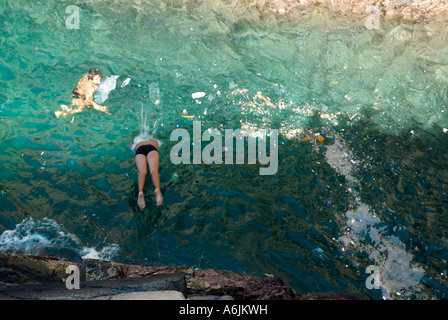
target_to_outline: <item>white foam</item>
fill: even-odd
[[[111,244],[101,248],[87,247],[83,246],[81,242],[77,236],[67,232],[55,221],[49,218],[35,219],[30,217],[17,224],[15,229],[4,231],[0,236],[0,251],[13,254],[26,254],[35,255],[46,254],[53,249],[61,250],[65,248],[69,251],[74,252],[83,258],[92,257],[97,259],[108,260],[112,259],[119,252],[119,246],[116,244]]]
[[[22,251],[26,254],[33,254],[33,252],[39,250],[40,247],[45,247],[60,246],[61,244],[78,243],[78,239],[73,235],[63,232],[58,224],[54,220],[47,218],[36,220],[32,218],[27,218],[17,225],[15,229],[4,231],[0,236],[0,246],[3,251]]]
[[[116,244],[111,244],[111,245],[104,247],[99,251],[95,248],[92,247],[88,248],[87,247],[83,248],[82,253],[82,259],[94,259],[105,260],[107,261],[112,259],[118,251],[120,247]]]
[[[140,130],[139,134],[135,137],[134,138],[133,142],[130,148],[133,152],[134,151],[137,144],[143,141],[152,140],[156,140],[159,145],[159,149],[162,144],[162,141],[155,139],[154,138],[154,134],[157,129],[157,127],[159,120],[156,120],[153,125],[152,131],[150,131],[150,128],[148,122],[148,113],[145,106],[141,106],[140,121]]]
[[[134,138],[132,146],[129,148],[134,151],[137,144],[143,141],[150,140],[152,139],[152,135],[151,135],[147,133],[141,133],[135,137]]]

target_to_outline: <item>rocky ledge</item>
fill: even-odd
[[[153,267],[124,264],[92,259],[83,260],[81,264],[46,257],[26,255],[13,255],[0,253],[0,300],[20,299],[35,300],[187,300],[358,300],[357,296],[352,294],[333,292],[317,294],[301,295],[295,294],[291,287],[278,277],[254,277],[221,270],[205,269],[194,270],[190,268],[162,267]],[[79,272],[79,288],[67,289],[74,284],[73,276],[66,272],[68,266],[74,266]]]

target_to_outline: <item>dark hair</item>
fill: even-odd
[[[103,74],[100,73],[98,69],[90,69],[87,74],[88,79],[91,80],[95,77],[93,76],[100,75],[100,77],[104,78]]]

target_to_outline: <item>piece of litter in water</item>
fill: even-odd
[[[317,141],[322,144],[322,142],[323,144],[325,140],[323,136],[319,135],[318,135],[315,137],[316,141]]]
[[[121,87],[124,87],[125,86],[130,82],[131,78],[126,78],[128,79],[125,79],[121,85]]]
[[[443,131],[444,133],[448,132],[448,129],[444,128],[443,127]]]
[[[205,96],[207,94],[204,92],[196,92],[192,94],[192,98],[195,99],[201,98]]]
[[[110,92],[116,88],[116,81],[119,76],[117,75],[111,75],[111,76],[101,82],[98,89],[95,93],[94,96],[95,102],[99,103],[100,104],[106,101]]]
[[[257,92],[257,96],[264,100],[267,104],[274,108],[276,108],[276,106],[265,97],[262,94],[261,96],[261,92]]]
[[[151,101],[156,105],[158,105],[160,102],[161,97],[160,96],[160,90],[158,82],[151,82],[149,86],[149,96]]]
[[[312,250],[319,252],[319,253],[323,253],[323,249],[322,249],[319,247],[315,248]]]

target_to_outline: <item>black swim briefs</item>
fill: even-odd
[[[157,148],[154,146],[150,144],[146,144],[148,145],[143,145],[139,147],[136,151],[136,155],[140,154],[144,154],[142,155],[146,156],[152,151],[157,151]]]
[[[79,92],[78,91],[76,87],[72,92],[72,97],[76,99],[86,100],[86,98],[85,94],[83,94]]]

